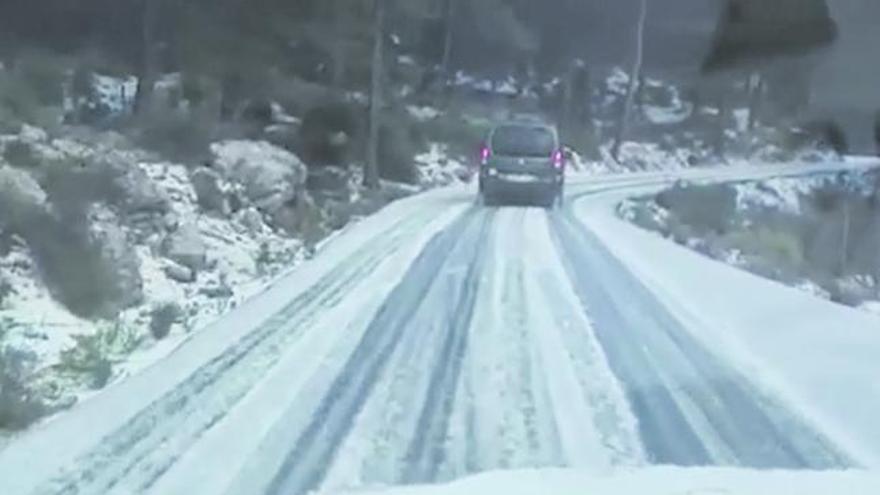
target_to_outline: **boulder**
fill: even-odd
[[[271,225],[293,236],[300,236],[307,242],[316,241],[323,236],[323,213],[310,196],[302,194],[295,203],[286,205],[276,210],[270,218]]]
[[[213,299],[226,299],[230,298],[234,296],[234,292],[228,285],[222,284],[217,284],[204,287],[199,290],[199,293]]]
[[[262,216],[259,211],[253,208],[249,208],[241,212],[239,219],[240,223],[247,229],[250,234],[254,235],[263,231],[265,227],[265,224]]]
[[[47,196],[45,192],[33,177],[25,171],[6,166],[0,166],[0,224],[14,225],[19,222],[27,222],[31,215],[47,210]]]
[[[326,166],[328,167],[316,168],[309,170],[306,186],[310,192],[318,192],[328,194],[335,196],[348,197],[350,190],[350,177],[348,171],[338,167]]]
[[[172,261],[167,260],[163,268],[163,270],[167,277],[177,282],[184,283],[191,283],[195,281],[196,277],[194,271],[187,267]]]
[[[838,303],[853,307],[857,307],[866,302],[874,300],[877,294],[875,288],[871,286],[864,281],[853,278],[844,278],[832,281],[830,289],[831,299]]]
[[[207,247],[197,227],[192,224],[182,224],[175,232],[168,234],[162,242],[161,249],[163,256],[195,272],[203,270],[207,265]]]
[[[126,166],[124,172],[118,176],[115,182],[122,192],[122,208],[128,213],[141,212],[147,212],[164,213],[168,211],[169,201],[158,187],[143,170],[136,166]]]
[[[226,194],[221,185],[222,180],[219,174],[210,168],[204,167],[200,167],[191,174],[190,179],[196,194],[199,206],[206,211],[220,213],[224,215],[228,215],[230,211],[230,206]]]
[[[30,144],[36,144],[48,142],[48,135],[46,131],[40,128],[24,124],[19,133],[19,137],[21,141]]]
[[[92,228],[92,237],[96,245],[100,246],[100,255],[103,262],[103,270],[113,276],[105,278],[104,282],[112,284],[107,293],[109,297],[104,303],[106,307],[105,314],[114,314],[120,310],[139,304],[143,299],[143,281],[140,270],[140,261],[122,229],[116,223],[103,223]]]
[[[296,155],[263,141],[225,141],[212,144],[213,163],[225,179],[240,185],[244,196],[262,210],[271,213],[295,199],[298,192],[306,182],[307,168]]]

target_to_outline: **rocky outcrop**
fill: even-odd
[[[306,166],[296,155],[265,142],[255,141],[225,141],[212,145],[213,163],[226,179],[241,186],[244,194],[250,201],[262,208],[270,208],[276,205],[281,205],[295,198],[297,193],[306,180]]]
[[[161,247],[162,254],[167,258],[195,272],[203,270],[207,265],[207,247],[197,227],[191,224],[183,224],[175,231],[167,235],[163,241]]]
[[[310,216],[314,214],[315,208],[306,190],[307,170],[305,164],[294,154],[265,142],[257,141],[225,141],[212,145],[213,167],[219,178],[225,181],[230,192],[228,199],[236,198],[234,211],[252,206],[275,228],[291,234],[301,233],[305,225],[311,222]],[[198,180],[205,183],[198,185],[205,197],[205,202],[214,206],[219,200],[205,172]]]
[[[190,179],[194,188],[199,206],[205,211],[228,215],[230,212],[230,206],[228,197],[222,185],[222,179],[217,172],[207,167],[200,167],[191,174]]]
[[[104,273],[113,274],[105,280],[110,286],[106,292],[109,297],[104,303],[103,314],[114,315],[122,310],[139,304],[143,299],[143,281],[140,270],[140,262],[130,245],[123,230],[118,224],[110,222],[101,222],[99,228],[93,229],[92,236],[92,242],[99,251]]]
[[[26,172],[6,166],[0,166],[0,227],[5,226],[10,229],[16,224],[25,224],[34,214],[46,210],[47,196],[45,192],[36,180]]]

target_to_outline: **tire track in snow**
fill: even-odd
[[[443,453],[419,473],[411,473],[408,482],[433,482],[454,479],[467,474],[495,469],[560,465],[555,431],[546,401],[538,405],[534,395],[541,393],[541,381],[537,379],[529,340],[527,302],[524,296],[525,276],[518,247],[524,238],[523,223],[526,213],[524,208],[499,208],[493,234],[481,246],[489,255],[480,272],[481,281],[474,310],[468,326],[469,340],[454,398],[455,407],[443,428],[445,435],[432,441],[432,448]]]
[[[541,298],[540,306],[546,307],[552,321],[552,327],[559,334],[564,350],[559,357],[568,359],[572,365],[578,388],[571,392],[581,394],[589,409],[597,440],[604,450],[609,463],[613,465],[638,466],[644,464],[645,456],[638,434],[637,421],[630,408],[621,385],[611,370],[601,346],[598,341],[592,324],[583,313],[580,302],[569,280],[553,240],[550,225],[558,211],[542,216],[541,221],[529,227],[530,231],[543,233],[533,243],[533,251],[539,253],[555,253],[552,263],[537,264],[533,277]]]
[[[423,213],[398,222],[365,246],[363,255],[341,264],[234,346],[196,370],[189,378],[139,413],[123,426],[100,441],[99,446],[83,455],[72,465],[36,490],[37,494],[103,494],[111,492],[134,493],[146,491],[201,435],[219,421],[279,359],[285,348],[294,343],[316,317],[339,302],[357,283],[371,272],[409,237],[410,232],[428,220],[432,213]]]
[[[370,324],[357,347],[339,376],[335,379],[309,425],[301,435],[284,461],[267,491],[270,494],[300,494],[318,487],[331,467],[338,452],[408,328],[411,320],[424,302],[435,281],[436,276],[448,261],[449,253],[461,242],[474,243],[469,251],[474,257],[482,256],[476,244],[484,237],[493,215],[480,215],[478,209],[472,209],[430,241]],[[454,358],[466,346],[466,337],[452,331],[443,352]],[[443,389],[457,377],[454,371],[438,373],[435,386]],[[467,296],[458,303],[462,309],[468,309]],[[449,407],[444,400],[435,406],[445,409]],[[473,266],[478,264],[475,257],[468,265]],[[464,317],[452,313],[453,318]],[[478,234],[468,233],[475,229]]]
[[[472,241],[460,241],[446,256],[445,264],[438,273],[430,289],[407,324],[407,328],[357,419],[319,488],[331,492],[361,486],[370,486],[404,482],[411,462],[410,447],[420,428],[424,407],[431,399],[434,370],[441,365],[443,358],[440,352],[455,326],[449,318],[461,304],[467,269],[473,262],[476,243],[489,259],[493,251],[487,248],[494,237],[500,223],[496,218],[484,232],[473,231],[482,239]],[[455,461],[461,461],[462,448],[470,454],[475,449],[468,437],[457,443],[452,439],[455,428],[460,426],[461,407],[454,407],[449,426],[447,459],[459,456]],[[462,395],[468,391],[459,385],[447,400],[457,405],[470,403]],[[480,293],[484,292],[485,277],[481,277]],[[467,349],[469,354],[473,344],[469,335]],[[481,210],[480,215],[490,215],[490,210]]]
[[[532,316],[529,308],[535,304],[527,295],[527,280],[526,265],[529,261],[525,250],[529,236],[533,234],[527,227],[527,219],[541,210],[520,208],[510,223],[511,233],[499,239],[496,248],[501,255],[500,299],[493,302],[495,321],[487,324],[497,326],[499,321],[503,324],[495,330],[497,342],[493,343],[507,352],[498,356],[499,364],[508,370],[504,373],[500,401],[514,399],[513,403],[506,403],[499,441],[504,447],[498,465],[484,465],[482,470],[498,468],[563,466],[564,462],[557,429],[552,412],[547,384],[540,356],[535,347],[530,325]]]
[[[559,250],[568,264],[568,271],[584,307],[596,323],[597,334],[615,373],[622,382],[638,420],[643,443],[651,461],[660,464],[693,465],[733,465],[760,468],[800,468],[823,469],[848,467],[852,462],[819,433],[813,430],[775,401],[764,395],[733,369],[725,365],[693,339],[653,295],[568,211],[554,219],[553,226]]]
[[[471,255],[461,281],[447,279],[445,283],[455,283],[458,287],[450,292],[457,293],[457,302],[448,305],[448,325],[441,349],[433,364],[427,396],[427,400],[423,403],[414,435],[407,452],[408,465],[403,477],[404,481],[410,483],[422,483],[436,481],[440,467],[447,461],[446,440],[458,386],[466,354],[471,323],[482,273],[486,258],[488,223],[484,223],[476,237],[471,239],[466,245]],[[490,219],[494,217],[494,211],[484,214]]]

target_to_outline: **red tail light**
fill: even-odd
[[[563,168],[565,160],[563,150],[556,150],[552,156],[553,166],[559,169]]]
[[[491,156],[491,151],[489,147],[487,146],[483,146],[480,151],[480,161],[481,165],[487,165],[489,160]]]

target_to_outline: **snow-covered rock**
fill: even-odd
[[[263,233],[267,228],[261,214],[254,208],[248,208],[240,212],[239,217],[239,221],[248,231],[252,235]]]
[[[309,191],[341,197],[348,198],[351,192],[351,174],[346,170],[339,167],[328,166],[324,167],[311,169],[308,174],[307,187]]]
[[[0,223],[5,218],[20,218],[30,212],[44,209],[47,202],[46,194],[38,183],[31,175],[24,171],[7,166],[0,166],[0,210]]]
[[[134,99],[138,82],[136,78],[132,76],[124,77],[115,77],[99,74],[95,74],[92,79],[93,81],[93,88],[98,103],[105,108],[112,114],[119,114],[129,110]]]
[[[443,113],[431,106],[419,106],[411,105],[407,107],[407,111],[410,115],[412,117],[418,121],[423,122],[429,121],[437,118]]]
[[[628,74],[621,67],[615,67],[606,80],[606,86],[609,91],[619,95],[625,95],[628,89],[630,78]]]
[[[122,192],[122,207],[128,213],[148,212],[155,213],[165,213],[168,208],[168,198],[161,192],[156,184],[133,162],[112,163],[111,168],[122,169],[121,173],[115,182]]]
[[[301,186],[305,183],[307,172],[305,164],[294,154],[265,142],[257,141],[239,141],[218,142],[211,146],[214,164],[227,180],[241,185],[243,192],[247,198],[261,208],[271,213],[295,198]]]
[[[229,214],[230,210],[227,194],[222,185],[220,175],[212,169],[205,167],[200,167],[191,174],[190,178],[198,200],[199,206],[206,211],[215,212],[223,214]]]
[[[688,151],[677,149],[672,152],[662,149],[660,145],[656,143],[626,141],[620,147],[619,162],[626,171],[677,170],[688,167]],[[600,151],[606,164],[614,170],[618,169],[612,156],[611,156],[610,144],[601,146]]]
[[[192,269],[170,260],[166,260],[166,263],[164,267],[164,272],[172,281],[183,283],[190,283],[195,281],[195,273]]]
[[[108,271],[114,274],[113,278],[103,283],[113,284],[111,300],[104,302],[108,309],[108,314],[114,314],[120,310],[134,306],[143,301],[143,281],[141,277],[139,260],[132,250],[125,233],[111,213],[109,221],[93,221],[90,236],[94,244],[99,247],[101,256]]]
[[[162,244],[162,252],[167,258],[188,268],[196,272],[203,270],[206,266],[207,262],[207,248],[197,226],[188,223],[180,226],[176,231],[169,234],[164,240]]]
[[[36,144],[48,142],[48,135],[46,131],[40,128],[24,124],[21,129],[19,135],[19,139],[23,142],[31,144]]]
[[[472,173],[468,166],[460,160],[449,156],[449,150],[447,144],[431,143],[427,151],[416,156],[415,159],[420,177],[419,182],[424,185],[429,186],[447,185],[457,183],[466,182]]]

